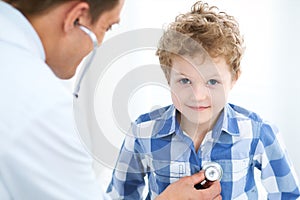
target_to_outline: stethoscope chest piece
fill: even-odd
[[[204,172],[205,176],[208,181],[214,181],[221,180],[223,173],[223,171],[221,165],[215,162],[207,162],[202,166],[202,170],[204,170]]]

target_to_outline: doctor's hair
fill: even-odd
[[[244,49],[243,45],[244,40],[240,33],[238,23],[233,16],[228,15],[224,12],[220,12],[218,8],[214,6],[211,7],[206,3],[198,1],[191,7],[191,11],[177,16],[174,21],[169,24],[160,39],[156,53],[159,58],[161,67],[168,81],[169,81],[172,64],[172,59],[175,55],[180,56],[190,56],[192,57],[202,52],[208,53],[210,57],[215,58],[219,56],[225,58],[227,64],[230,66],[233,79],[237,79],[241,73],[240,68],[240,64]]]
[[[46,12],[54,7],[69,1],[75,1],[73,0],[2,0],[5,2],[9,3],[25,15],[25,16],[36,15]],[[83,2],[87,2],[89,5],[90,10],[90,14],[92,21],[92,23],[96,21],[100,16],[103,12],[108,11],[114,8],[118,4],[119,0],[80,0]]]

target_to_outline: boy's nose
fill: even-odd
[[[192,98],[197,101],[205,100],[209,94],[209,90],[208,89],[205,85],[201,84],[198,84],[194,87],[193,88],[192,92],[193,90]]]

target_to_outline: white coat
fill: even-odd
[[[0,1],[0,103],[0,200],[15,199],[29,200],[40,199],[46,200],[71,199],[89,200],[94,199],[102,199],[102,193],[92,168],[92,159],[81,143],[75,128],[72,106],[72,94],[63,86],[61,81],[54,74],[45,62],[45,53],[41,42],[36,32],[29,22],[20,12],[4,2]]]

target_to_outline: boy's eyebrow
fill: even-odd
[[[180,76],[178,75],[183,76],[190,77],[182,72],[179,72],[175,71],[175,75],[176,75]]]
[[[220,78],[221,78],[220,74],[217,72],[213,72],[215,73],[203,75],[203,73],[199,73],[199,74],[201,77],[201,78],[205,80],[205,79]],[[184,72],[179,72],[175,71],[175,76],[183,76],[188,78],[191,79],[191,78],[190,76],[183,73]]]
[[[210,76],[208,77],[220,77],[220,74],[216,72],[208,75]]]

